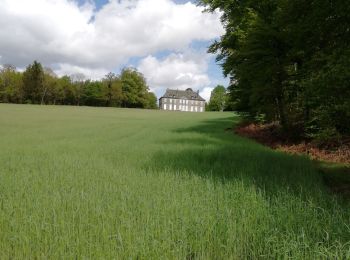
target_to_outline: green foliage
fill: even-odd
[[[285,131],[300,131],[300,135],[315,136],[332,129],[339,135],[350,135],[349,119],[350,81],[349,73],[350,59],[350,32],[349,28],[350,12],[350,6],[346,1],[338,0],[333,1],[323,0],[310,1],[296,0],[269,0],[259,1],[255,0],[247,1],[201,0],[210,12],[218,9],[222,11],[222,19],[226,32],[220,40],[216,42],[209,48],[209,52],[218,53],[217,59],[222,62],[224,74],[231,78],[231,86],[228,88],[231,106],[237,111],[248,112],[252,118],[260,114],[264,114],[267,121],[279,121]]]
[[[146,108],[148,101],[148,93],[147,95],[149,89],[147,85],[144,77],[141,73],[134,69],[130,68],[126,68],[121,71],[120,79],[122,83],[123,99],[123,106],[125,107]]]
[[[37,104],[41,102],[42,104],[43,102],[43,96],[45,95],[44,78],[44,71],[41,64],[39,62],[35,61],[34,60],[33,64],[29,65],[26,69],[23,74],[23,81],[24,99],[26,103],[33,103]]]
[[[23,96],[23,92],[22,73],[17,72],[15,67],[11,65],[4,65],[0,70],[0,102],[9,102],[18,103],[22,102]]]
[[[57,106],[52,107],[27,105],[23,106],[0,104],[0,166],[0,259],[251,259],[348,259],[350,255],[349,235],[350,203],[330,194],[314,164],[306,158],[277,152],[223,130],[240,120],[231,113],[191,113],[147,111],[136,109],[115,109]]]
[[[157,99],[156,95],[152,92],[148,92],[146,95],[146,101],[145,108],[150,109],[157,109]]]
[[[104,100],[106,96],[104,96],[103,89],[104,85],[102,82],[98,81],[86,81],[84,84],[83,103],[84,105],[91,106],[104,106],[106,105],[105,100]],[[112,103],[108,103],[108,107],[112,105]]]
[[[107,74],[102,80],[96,81],[86,80],[85,76],[79,73],[68,76],[59,77],[49,68],[43,68],[41,64],[34,60],[34,63],[28,66],[24,73],[18,72],[14,66],[10,65],[4,65],[0,70],[0,102],[17,103],[52,104],[98,106],[129,107],[135,107],[153,109],[157,109],[157,99],[154,93],[150,92],[145,79],[141,73],[129,68],[123,70],[120,76],[111,73]]]
[[[224,86],[220,85],[219,85],[215,87],[211,93],[210,102],[209,100],[208,109],[210,111],[222,111],[225,109],[226,105],[226,89]]]

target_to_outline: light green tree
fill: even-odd
[[[226,89],[225,87],[221,85],[218,85],[212,90],[210,100],[208,104],[208,110],[213,111],[223,111],[225,107],[226,103],[226,98],[227,100],[226,93]]]
[[[1,67],[0,72],[0,101],[3,102],[21,103],[23,98],[23,90],[22,73],[16,71],[16,67],[12,65],[6,64]]]
[[[135,69],[131,68],[126,68],[122,70],[120,77],[122,85],[123,101],[123,106],[128,107],[135,107],[144,108],[147,103],[147,94],[149,89],[147,85],[146,80],[142,74]]]
[[[122,82],[120,78],[116,75],[111,72],[107,74],[103,80],[103,94],[106,104],[106,106],[114,106],[118,107],[121,106],[123,100],[122,89]]]

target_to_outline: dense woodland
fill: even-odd
[[[35,61],[29,65],[24,72],[17,71],[15,67],[11,65],[5,65],[0,68],[0,102],[16,103],[45,104],[77,105],[96,106],[146,108],[152,109],[157,108],[157,99],[154,93],[150,92],[145,79],[141,73],[131,68],[124,68],[118,76],[113,73],[108,74],[101,80],[97,81],[87,80],[83,74],[74,74],[70,76],[59,77],[49,68],[43,68],[39,62]]]
[[[282,132],[296,138],[309,138],[323,142],[335,142],[341,140],[350,135],[350,5],[348,1],[340,0],[250,0],[246,1],[226,0],[200,0],[209,12],[219,9],[223,13],[221,18],[226,30],[225,34],[209,48],[209,52],[218,53],[217,60],[221,62],[225,75],[231,77],[231,83],[229,87],[229,104],[233,110],[239,111],[251,119],[263,122],[278,122]]]

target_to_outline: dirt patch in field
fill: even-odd
[[[255,124],[250,124],[246,125],[241,125],[235,129],[235,133],[241,136],[247,137],[255,140],[258,142],[278,150],[293,154],[301,154],[308,155],[311,159],[321,161],[339,163],[350,164],[350,141],[348,140],[341,145],[337,147],[323,148],[318,147],[311,142],[305,141],[294,142],[288,139],[280,134],[276,125],[274,124],[267,124],[263,125]]]

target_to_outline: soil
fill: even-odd
[[[247,137],[255,140],[274,149],[280,150],[288,153],[295,154],[303,154],[309,156],[313,160],[329,162],[335,163],[350,164],[350,140],[344,141],[343,144],[335,147],[319,147],[311,142],[306,140],[296,141],[292,141],[283,136],[279,134],[278,127],[274,124],[267,124],[263,125],[259,124],[249,124],[240,126],[235,129],[235,133],[241,136]]]
[[[292,141],[284,136],[281,135],[277,125],[273,124],[267,124],[263,125],[259,124],[245,124],[234,129],[235,133],[241,136],[253,139],[260,143],[270,147],[274,149],[293,154],[307,155],[314,161],[316,166],[322,174],[325,183],[332,193],[339,195],[347,199],[350,199],[350,141],[344,141],[341,145],[334,147],[328,147],[320,148],[311,142],[306,140]],[[233,129],[224,129],[227,131]]]

